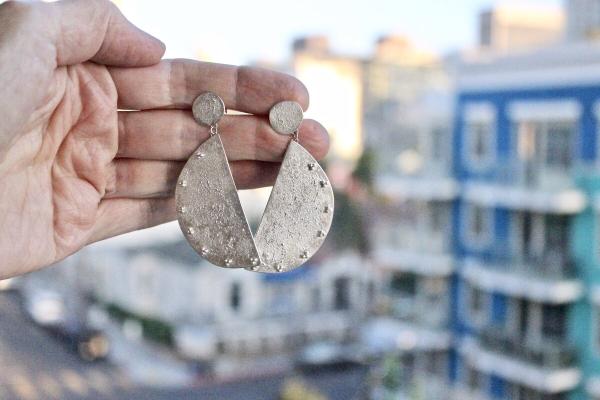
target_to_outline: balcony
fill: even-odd
[[[490,292],[496,291],[514,297],[520,297],[535,301],[554,304],[570,303],[580,298],[583,294],[583,285],[576,278],[576,269],[573,260],[556,253],[548,253],[537,257],[518,255],[492,255],[481,260],[467,259],[461,272],[463,278],[473,285]]]
[[[574,347],[570,346],[559,339],[546,339],[530,342],[493,328],[484,328],[479,335],[479,343],[481,347],[489,351],[518,359],[525,363],[535,365],[545,369],[563,369],[571,367],[575,365],[577,361],[577,353]]]
[[[454,270],[454,261],[452,256],[448,253],[442,252],[436,253],[410,248],[399,248],[383,247],[374,250],[374,259],[378,265],[387,269],[414,273],[422,275],[435,276],[449,276]]]
[[[485,330],[481,332],[479,340],[466,339],[459,345],[459,351],[465,360],[475,368],[484,373],[496,375],[511,382],[516,383],[534,389],[543,393],[554,394],[571,390],[577,387],[581,381],[582,375],[576,364],[576,353],[574,349],[563,342],[550,339],[539,342],[523,342],[509,335],[497,330]]]
[[[381,267],[386,269],[432,276],[449,276],[454,270],[454,261],[450,251],[449,236],[446,231],[437,231],[425,224],[418,224],[398,218],[391,217],[377,223],[373,232],[374,236],[373,245],[373,256],[376,263]]]
[[[472,203],[486,207],[498,207],[517,210],[525,210],[544,213],[569,214],[575,214],[580,212],[585,208],[587,201],[583,192],[574,186],[574,179],[563,170],[554,170],[544,167],[533,168],[526,163],[512,163],[508,162],[499,165],[495,172],[484,181],[469,181],[464,187],[464,198]]]
[[[502,246],[497,246],[495,250],[484,259],[490,267],[498,270],[550,281],[570,280],[575,278],[577,273],[576,264],[574,260],[568,256],[570,250],[566,248],[560,248],[552,249],[540,254],[521,254],[505,248]]]
[[[453,200],[457,197],[459,190],[457,183],[454,179],[443,174],[427,174],[414,176],[407,175],[403,176],[384,176],[377,178],[375,185],[377,193],[382,195],[391,199],[406,199],[428,201],[449,201]]]
[[[438,350],[445,351],[451,347],[452,339],[450,332],[448,330],[439,328],[435,329],[426,327],[408,320],[400,320],[387,316],[382,317],[375,317],[362,324],[360,336],[363,343],[367,344],[369,348],[376,350],[382,354],[400,351],[404,352]]]
[[[388,302],[390,315],[403,321],[412,324],[433,329],[444,329],[448,322],[449,306],[440,301],[439,304],[426,304],[417,300],[413,297],[406,296],[402,297],[395,295],[392,297],[390,296]]]

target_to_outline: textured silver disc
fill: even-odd
[[[301,107],[297,102],[291,101],[283,101],[278,103],[271,108],[269,115],[270,124],[275,131],[281,134],[292,134],[297,131],[303,119],[303,111]]]
[[[247,268],[256,265],[259,257],[250,228],[240,202],[221,140],[217,133],[205,141],[188,160],[179,177],[175,193],[179,224],[191,246],[203,257],[215,265],[228,268]]]
[[[200,124],[211,126],[215,125],[222,117],[225,113],[225,106],[223,100],[217,95],[211,92],[205,92],[198,96],[194,101],[192,105],[193,118]]]
[[[278,176],[272,191],[256,235],[255,241],[262,263],[252,271],[273,273],[289,271],[301,265],[314,255],[324,241],[330,229],[333,216],[334,197],[332,188],[325,173],[313,157],[297,141],[291,141],[287,150]]]

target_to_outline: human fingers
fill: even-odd
[[[119,198],[133,198],[137,199],[167,197],[171,196],[174,192],[177,179],[185,163],[169,161],[146,161],[130,159],[117,159],[110,165],[107,180],[107,186],[104,195],[104,199]],[[280,163],[252,161],[234,161],[230,165],[234,180],[238,189],[249,189],[273,185],[279,169]]]
[[[227,108],[253,114],[266,114],[275,103],[284,100],[297,101],[305,110],[308,106],[309,100],[308,93],[304,85],[294,77],[281,73],[260,68],[209,63],[182,59],[176,60],[165,60],[156,65],[143,68],[111,68],[110,71],[116,86],[119,97],[118,104],[121,109],[137,110],[178,108],[189,109],[194,99],[202,92],[211,91],[222,97]]]
[[[117,199],[108,199],[102,200],[99,206],[95,223],[90,236],[88,239],[88,244],[133,231],[147,228],[171,221],[176,219],[176,213],[174,196],[166,198],[140,199],[123,198]]]
[[[186,160],[198,146],[210,136],[209,128],[196,124],[190,111],[178,110],[153,110],[136,112],[119,112],[119,144],[117,157],[156,160]],[[276,133],[265,118],[248,115],[224,116],[219,123],[219,130],[229,161],[243,160],[281,161],[290,140],[289,136]],[[300,128],[299,135],[301,144],[318,160],[326,156],[329,146],[329,138],[324,126],[313,120],[304,120]]]

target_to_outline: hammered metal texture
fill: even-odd
[[[321,245],[330,229],[333,215],[334,195],[326,174],[312,156],[297,142],[291,141],[286,153],[278,176],[272,191],[256,235],[255,241],[262,262],[257,271],[271,273],[289,271],[301,265],[314,255]]]
[[[220,136],[216,134],[203,143],[190,158],[181,172],[175,193],[179,224],[191,246],[203,257],[215,265],[228,268],[250,267],[257,262],[259,256],[232,177]]]
[[[301,107],[297,102],[291,101],[283,101],[278,103],[271,108],[269,115],[270,124],[275,131],[281,134],[292,134],[297,131],[303,119],[303,111]]]
[[[223,100],[217,95],[211,92],[205,92],[198,96],[194,101],[192,105],[192,111],[194,119],[200,124],[203,124],[209,126],[215,125],[225,113],[225,106]]]

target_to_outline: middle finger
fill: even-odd
[[[200,144],[210,137],[209,128],[197,124],[192,117],[191,112],[186,110],[152,110],[150,111],[119,112],[119,144],[117,157],[150,160],[164,160],[177,161],[186,160]],[[290,140],[290,136],[277,134],[265,119],[250,115],[225,115],[219,124],[219,130],[229,161],[244,160],[281,161]],[[322,159],[328,151],[329,139],[326,130],[315,120],[304,120],[299,131],[300,143],[318,160]]]

